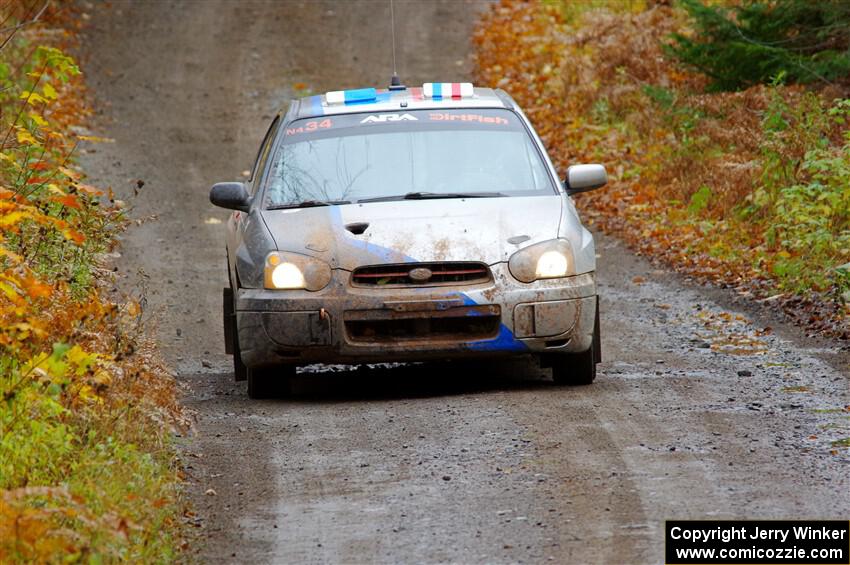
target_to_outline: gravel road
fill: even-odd
[[[296,397],[283,401],[248,401],[243,383],[233,383],[220,328],[220,289],[225,283],[222,212],[207,203],[211,183],[241,178],[274,111],[288,100],[297,81],[316,91],[388,82],[391,66],[386,2],[116,1],[82,5],[89,19],[83,61],[98,109],[95,131],[116,141],[85,148],[82,162],[96,183],[113,188],[145,222],[127,233],[119,268],[127,288],[142,286],[164,355],[186,387],[185,402],[198,413],[195,434],[182,440],[190,478],[186,489],[197,515],[192,553],[202,562],[662,562],[665,518],[847,518],[850,514],[850,450],[832,444],[850,436],[848,355],[838,344],[812,340],[724,292],[697,287],[633,255],[616,240],[598,235],[604,361],[596,385],[570,390],[551,386],[549,373],[521,359],[515,363],[399,366],[356,370],[308,367],[296,380]],[[480,3],[397,1],[399,75],[410,84],[469,76],[469,37]]]

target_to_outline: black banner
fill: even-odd
[[[850,521],[787,520],[767,521],[731,520],[727,521],[683,521],[667,521],[665,527],[665,561],[667,565],[731,564],[742,565],[757,564],[850,565]]]

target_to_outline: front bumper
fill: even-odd
[[[350,285],[350,272],[336,269],[331,283],[320,292],[238,289],[236,299],[237,333],[242,360],[249,368],[282,364],[386,362],[542,353],[566,353],[586,351],[591,346],[596,304],[595,273],[525,284],[511,278],[504,263],[491,266],[493,280],[484,284],[447,286],[391,288],[364,288]]]

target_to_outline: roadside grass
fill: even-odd
[[[626,3],[598,1],[584,5],[560,2],[526,3],[504,0],[484,14],[475,33],[476,83],[506,89],[528,113],[562,174],[570,163],[603,162],[614,181],[608,188],[574,199],[589,220],[603,230],[620,236],[641,253],[663,261],[688,274],[781,306],[793,319],[821,333],[850,339],[850,117],[847,92],[834,85],[816,88],[784,85],[780,75],[771,83],[732,93],[707,93],[708,79],[679,65],[666,50],[674,33],[691,33],[685,10],[660,3]]]
[[[178,519],[180,474],[170,432],[186,423],[176,399],[176,389],[140,326],[141,308],[137,302],[116,303],[104,297],[113,280],[106,260],[126,222],[122,206],[110,193],[86,184],[73,156],[78,143],[91,138],[79,133],[87,115],[80,69],[60,47],[73,36],[62,4],[39,11],[41,4],[11,3],[2,10],[3,28],[0,51],[0,364],[0,562],[168,562],[177,557],[181,543]]]

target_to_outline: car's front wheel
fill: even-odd
[[[225,347],[225,353],[233,355],[234,375],[236,381],[242,381],[246,379],[247,375],[247,368],[242,361],[238,338],[238,331],[235,313],[235,307],[234,294],[231,287],[225,287],[223,290],[223,316]]]
[[[558,355],[551,359],[553,379],[556,384],[570,386],[590,385],[596,379],[596,364],[601,361],[601,348],[599,314],[598,304],[597,304],[594,323],[593,337],[590,348],[584,352]]]
[[[263,368],[247,368],[247,389],[249,398],[256,399],[281,398],[289,395],[291,391],[291,379],[295,376],[296,368],[293,364]]]

